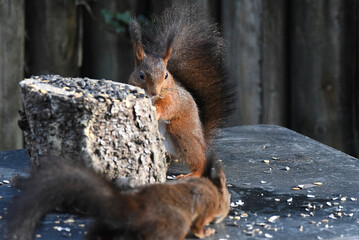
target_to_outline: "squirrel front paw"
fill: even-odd
[[[182,174],[177,176],[176,179],[178,180],[189,177],[201,177],[202,173],[199,171],[194,171],[196,172],[192,172],[188,174]]]
[[[208,237],[214,234],[215,233],[215,229],[211,228],[205,228],[207,229],[202,229],[202,231],[197,233],[193,233],[196,237],[201,238]]]
[[[205,237],[208,237],[214,234],[215,233],[215,229],[211,228],[206,228],[204,231]]]

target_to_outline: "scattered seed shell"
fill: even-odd
[[[71,218],[64,220],[65,225],[66,224],[70,223],[74,223],[76,221],[72,218]]]
[[[253,230],[253,228],[254,228],[252,224],[246,224],[247,231],[248,230]]]
[[[254,234],[254,232],[252,231],[243,230],[244,233],[249,236],[253,236]]]
[[[280,218],[281,217],[277,215],[273,215],[275,216],[270,216],[272,217],[268,218],[268,222],[272,223],[276,221],[276,220]]]
[[[167,176],[166,178],[169,180],[173,180],[177,177],[173,176]]]
[[[269,234],[270,233],[265,233],[264,237],[265,236],[267,238],[273,238],[273,235]]]

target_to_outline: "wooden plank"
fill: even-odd
[[[262,21],[262,43],[261,41],[262,48],[261,52],[262,56],[261,69],[261,78],[263,91],[262,96],[262,107],[263,105],[261,123],[285,126],[289,126],[289,88],[290,84],[288,76],[288,70],[289,64],[287,60],[289,56],[288,52],[289,48],[287,39],[288,29],[287,13],[288,7],[288,1],[284,0],[263,0]]]
[[[357,7],[357,1],[353,0],[344,1],[338,0],[320,0],[316,1],[304,0],[293,0],[291,4],[291,60],[291,75],[292,85],[291,90],[292,128],[297,131],[350,154],[355,154],[354,145],[354,104],[355,89],[358,79],[356,72],[358,62],[356,60],[357,39],[358,29],[356,23],[358,14]]]
[[[22,148],[23,146],[22,133],[17,125],[18,114],[17,112],[21,107],[20,93],[18,84],[23,78],[24,56],[24,0],[15,1],[0,0],[0,103],[0,150],[4,150]]]
[[[355,121],[356,125],[355,126],[354,136],[355,146],[355,151],[356,157],[359,157],[359,79],[358,81],[359,77],[359,1],[357,1],[357,7],[356,5],[357,13],[357,19],[356,24],[357,34],[356,32],[357,38],[357,44],[356,51],[357,49],[356,66],[356,84],[354,97],[355,105],[355,113],[356,111]]]
[[[134,64],[132,46],[129,36],[126,32],[116,33],[112,27],[105,23],[103,14],[101,13],[102,9],[115,14],[118,13],[122,13],[126,11],[130,11],[133,17],[137,11],[145,6],[144,2],[139,0],[133,1],[117,1],[105,0],[103,1],[92,1],[89,6],[91,7],[91,14],[87,9],[83,9],[84,25],[84,52],[83,75],[101,79],[103,78],[121,82],[127,82],[129,76],[133,70]]]
[[[26,2],[26,22],[27,40],[26,44],[27,64],[27,75],[54,74],[59,74],[65,76],[79,76],[80,70],[78,63],[78,43],[77,13],[75,0],[66,1],[58,0],[49,1],[45,0],[30,0]]]
[[[194,2],[193,0],[184,0],[180,1],[172,0],[151,0],[150,3],[151,11],[156,14],[160,14],[164,9],[173,6],[171,5],[183,6],[181,5],[191,4],[195,3],[199,8],[204,9],[204,11],[208,13],[208,14],[211,19],[215,19],[215,21],[217,21],[219,12],[219,8],[220,4],[219,4],[218,0],[198,0]]]
[[[255,240],[272,239],[311,239],[318,236],[323,239],[358,239],[359,229],[356,224],[359,219],[357,212],[358,208],[359,189],[359,160],[287,129],[275,126],[266,126],[261,125],[235,127],[224,129],[217,137],[214,148],[222,160],[231,194],[232,208],[229,215],[223,224],[210,224],[216,231],[214,237],[204,239],[251,239]],[[84,239],[89,226],[93,220],[83,217],[75,217],[73,215],[55,212],[48,214],[37,233],[42,235],[40,239],[62,240],[67,239]],[[18,150],[16,151],[0,152],[0,175],[2,180],[10,180],[14,173],[26,174],[28,162],[26,151]],[[4,217],[0,222],[0,238],[3,238],[10,214],[5,209],[9,209],[11,199],[19,193],[7,184],[2,184],[0,188],[0,194],[3,198],[0,202],[0,215]],[[173,173],[181,173],[180,164],[171,164],[169,171]],[[326,224],[310,224],[308,221],[321,222],[329,218],[330,230]],[[303,185],[303,189],[296,191],[291,189],[298,185]],[[334,206],[338,203],[343,207],[342,211],[334,211],[340,206]],[[63,228],[56,231],[52,228],[59,225]],[[250,228],[262,230],[262,234],[258,231],[251,232]],[[66,223],[70,217],[74,219],[74,223]],[[269,159],[269,164],[264,163],[263,159]],[[304,231],[300,231],[299,226],[304,226]],[[67,227],[71,228],[70,232],[64,231]],[[337,199],[332,197],[342,195]],[[55,224],[58,220],[62,224]],[[275,232],[275,228],[281,229]],[[271,219],[276,221],[267,221]]]
[[[258,20],[262,7],[262,3],[260,0],[248,1],[241,0],[239,1],[222,1],[222,18],[224,38],[228,41],[227,55],[226,59],[233,82],[237,89],[239,100],[236,106],[236,110],[232,119],[232,124],[248,124],[259,123],[262,109],[260,99],[261,89],[260,69],[261,53],[259,40],[260,36],[260,23]]]
[[[248,1],[242,0],[240,1],[222,1],[222,17],[224,37],[228,41],[229,45],[227,52],[227,60],[233,83],[237,86],[237,90],[239,98],[236,111],[232,120],[232,125],[247,124],[268,123],[286,125],[287,121],[287,102],[286,87],[288,84],[286,77],[286,39],[285,41],[286,27],[285,21],[286,1],[280,0],[275,1],[263,0]]]

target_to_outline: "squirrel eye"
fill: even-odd
[[[165,74],[165,79],[167,79],[168,75],[168,73]]]
[[[144,75],[141,71],[139,75],[140,79],[144,79]]]

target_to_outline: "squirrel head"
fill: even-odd
[[[213,150],[209,150],[206,155],[206,165],[202,177],[206,177],[214,184],[217,189],[219,193],[219,204],[215,222],[218,223],[222,221],[227,215],[229,211],[230,207],[230,198],[231,196],[227,188],[226,181],[226,177],[221,164],[221,160],[219,160]]]
[[[172,53],[172,45],[174,38],[175,34],[171,34],[168,38],[167,45],[165,51],[160,55],[150,54],[146,54],[143,47],[141,39],[141,31],[140,26],[137,21],[133,20],[130,26],[130,33],[133,45],[134,50],[135,64],[135,68],[130,76],[129,83],[139,87],[143,88],[150,97],[161,97],[161,94],[169,81],[173,79],[172,75],[170,73],[167,69],[167,65]]]

